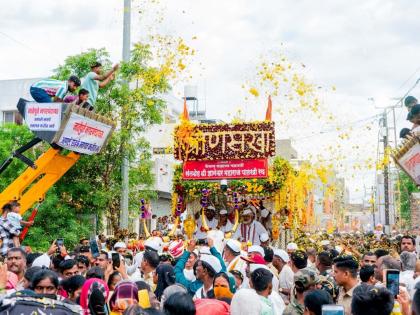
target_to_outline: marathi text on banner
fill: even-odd
[[[79,153],[90,154],[99,153],[106,141],[113,127],[103,123],[81,115],[72,112],[71,115],[59,139],[58,144],[62,147]]]
[[[62,107],[61,103],[44,103],[28,102],[25,111],[25,121],[31,131],[58,131],[60,127],[61,121]]]
[[[230,160],[267,158],[275,154],[275,139],[274,122],[260,122],[256,123],[226,124],[202,124],[194,126],[197,139],[188,143],[182,143],[182,139],[175,139],[174,155],[176,159],[184,161],[205,160]],[[177,134],[177,129],[174,133]]]
[[[411,178],[415,181],[417,185],[420,185],[420,144],[418,143],[417,143],[412,147],[402,156],[398,159],[398,163]]]
[[[207,180],[224,179],[247,178],[264,178],[268,177],[268,166],[267,159],[254,159],[250,160],[238,160],[216,161],[188,161],[183,164],[183,179],[188,180]]]

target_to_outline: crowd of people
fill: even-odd
[[[271,239],[245,243],[233,238],[220,240],[212,237],[209,232],[205,239],[184,240],[181,236],[168,241],[165,237],[154,236],[145,240],[142,248],[129,249],[128,243],[109,239],[102,235],[92,244],[92,239],[83,239],[72,251],[68,251],[63,240],[55,240],[46,253],[27,253],[20,247],[16,247],[13,239],[3,247],[5,262],[0,269],[0,313],[17,314],[32,314],[34,310],[42,309],[45,314],[113,314],[218,315],[231,314],[236,315],[323,314],[322,308],[336,306],[346,315],[357,315],[420,314],[420,261],[416,252],[416,239],[407,235],[364,234],[360,233],[349,234],[303,233],[296,235],[296,242],[291,242],[283,249],[276,247]],[[8,221],[7,211],[13,211],[6,207],[0,223],[3,228]],[[387,276],[388,269],[398,276],[391,284]]]

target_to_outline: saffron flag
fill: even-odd
[[[183,110],[182,119],[185,120],[189,120],[189,114],[186,101],[186,98],[184,98],[184,103]]]
[[[271,96],[269,96],[268,99],[268,104],[266,112],[266,116],[265,120],[267,121],[271,121],[272,119],[272,103]]]

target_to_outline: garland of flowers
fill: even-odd
[[[172,210],[171,212],[174,217],[179,217],[185,210],[184,203],[184,199],[182,195],[178,195],[175,191],[172,195]]]
[[[230,180],[228,186],[228,191],[232,191],[244,196],[254,195],[264,197],[270,197],[283,186],[289,174],[289,172],[296,173],[289,162],[280,157],[275,157],[272,162],[268,174],[268,178],[264,179],[250,179]],[[175,168],[173,182],[173,191],[179,196],[190,199],[201,198],[204,190],[210,190],[215,194],[224,192],[221,189],[219,181],[184,180],[182,178],[182,165],[177,165]]]
[[[141,199],[141,218],[144,219],[145,219],[146,215],[145,202],[145,200],[143,199]]]
[[[208,199],[209,195],[209,190],[207,189],[202,189],[202,191],[201,204],[202,208],[207,208],[209,204],[208,205],[209,201]]]
[[[246,159],[267,158],[275,155],[275,139],[274,122],[265,121],[261,122],[218,124],[195,124],[188,120],[184,120],[175,128],[174,135],[174,155],[175,159],[183,161],[194,160],[219,160]],[[261,150],[256,149],[252,144],[257,142],[262,139],[265,144],[261,146]],[[241,150],[232,150],[230,146],[243,146]],[[223,141],[219,139],[222,137]]]
[[[183,197],[181,196],[178,197],[176,212],[175,213],[175,214],[178,218],[181,214],[183,209]]]
[[[272,217],[275,240],[279,238],[280,229],[290,229],[293,233],[299,228],[315,227],[316,219],[314,212],[314,200],[312,192],[317,181],[322,183],[325,188],[325,195],[333,197],[336,193],[336,187],[329,179],[331,170],[324,166],[313,166],[307,163],[302,165],[299,170],[295,170],[288,162],[280,157],[276,157],[270,164],[268,179],[252,179],[232,180],[228,182],[228,187],[222,188],[219,181],[182,180],[182,165],[176,166],[173,182],[173,187],[175,195],[183,196],[183,200],[189,202],[197,202],[204,208],[212,202],[219,202],[224,199],[226,204],[235,209],[240,209],[243,202],[250,204],[264,200],[273,200],[275,212]]]
[[[234,192],[233,195],[234,208],[235,210],[239,210],[239,202],[238,193],[236,192]]]

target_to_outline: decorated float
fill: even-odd
[[[188,238],[193,238],[198,224],[205,231],[210,232],[203,215],[208,206],[216,208],[216,216],[221,209],[227,210],[229,220],[232,224],[232,230],[224,233],[228,239],[237,228],[244,207],[253,207],[255,220],[262,221],[271,235],[272,240],[284,244],[292,237],[292,231],[311,223],[313,219],[313,196],[311,192],[311,174],[304,169],[297,171],[285,160],[275,154],[275,125],[271,118],[271,100],[269,99],[265,121],[206,124],[196,123],[190,120],[185,103],[181,121],[174,131],[174,157],[182,163],[176,166],[173,183],[172,214],[175,220],[174,229],[170,232],[172,236],[179,227]],[[262,209],[269,209],[269,217],[261,215]]]

